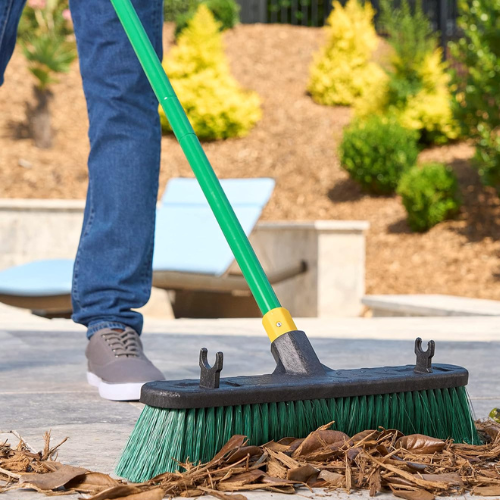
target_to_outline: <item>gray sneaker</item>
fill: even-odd
[[[139,400],[142,385],[147,382],[165,379],[163,375],[144,354],[142,345],[139,335],[131,328],[127,327],[124,331],[107,328],[96,332],[90,339],[86,351],[88,363],[87,381],[93,386],[98,387],[100,396],[106,399],[121,401]]]

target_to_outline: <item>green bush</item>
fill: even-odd
[[[165,0],[164,5],[164,22],[175,22],[178,15],[185,14],[185,13],[191,9],[195,9],[200,2],[200,0]]]
[[[423,232],[457,213],[461,203],[458,194],[458,184],[455,174],[451,169],[440,163],[431,163],[412,168],[402,177],[396,192],[402,197],[403,204],[408,214],[408,224],[413,231]]]
[[[219,24],[219,28],[221,31],[232,28],[239,23],[239,12],[240,8],[235,0],[206,0],[202,1],[198,0],[194,0],[193,5],[190,9],[177,15],[175,19],[176,24],[175,33],[176,39],[180,33],[187,27],[188,23],[193,17],[200,3],[205,4],[212,13],[214,17]]]
[[[418,153],[417,141],[418,135],[413,131],[407,130],[394,120],[389,120],[375,115],[365,120],[356,120],[345,129],[340,149],[341,164],[351,177],[361,185],[363,189],[374,194],[393,194],[402,175],[416,164]]]
[[[399,8],[394,8],[394,2],[387,0],[381,0],[381,25],[393,50],[390,59],[392,68],[387,72],[386,78],[371,85],[356,104],[357,116],[368,116],[374,113],[394,115],[404,127],[418,132],[420,142],[424,144],[444,143],[457,138],[459,129],[452,114],[452,99],[449,87],[449,77],[446,64],[441,61],[441,50],[437,48],[437,39],[429,20],[422,9],[421,1],[415,2],[415,8],[411,9],[409,0],[402,0]]]
[[[459,25],[463,32],[463,37],[451,47],[454,57],[460,61],[465,69],[455,78],[456,90],[456,114],[463,126],[463,134],[473,139],[476,146],[476,161],[483,183],[492,186],[500,193],[500,138],[498,134],[500,121],[500,0],[474,0],[473,2],[462,0],[459,3],[460,14]]]

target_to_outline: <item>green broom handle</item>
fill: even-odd
[[[263,315],[274,309],[282,307],[244,231],[241,226],[199,141],[178,99],[130,0],[111,0],[113,5],[149,81],[167,117],[185,155],[237,261],[255,299]]]

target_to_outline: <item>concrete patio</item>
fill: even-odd
[[[115,464],[141,410],[140,403],[116,403],[102,400],[94,388],[87,385],[85,377],[86,366],[84,352],[86,344],[84,329],[67,320],[46,320],[3,306],[0,310],[0,439],[16,444],[18,434],[37,450],[41,448],[45,431],[51,429],[55,443],[68,435],[69,441],[63,445],[58,458],[63,462],[111,474]],[[477,417],[485,417],[492,408],[500,405],[500,397],[498,360],[500,356],[500,317],[442,317],[438,318],[305,319],[297,320],[298,326],[306,331],[324,363],[335,368],[345,368],[414,363],[413,343],[416,336],[437,341],[434,361],[464,365],[470,372],[469,390]],[[220,349],[225,354],[223,375],[254,374],[272,371],[273,365],[268,343],[259,321],[255,319],[227,320],[147,320],[143,338],[147,353],[168,378],[195,378],[199,377],[198,356],[200,347],[208,347],[211,362]],[[3,495],[7,499],[21,499],[42,498],[40,494],[30,491],[14,491]],[[280,497],[276,494],[255,492],[249,498]],[[305,489],[302,494],[312,495]]]

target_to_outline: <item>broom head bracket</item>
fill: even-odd
[[[200,350],[199,365],[201,370],[199,387],[207,389],[215,389],[220,387],[220,373],[223,368],[223,352],[217,352],[215,364],[212,366],[209,364],[207,359],[208,351],[205,347]]]
[[[426,351],[422,351],[422,340],[420,337],[415,340],[415,344],[416,364],[414,370],[415,373],[432,373],[432,358],[435,352],[435,342],[432,340],[428,342],[428,346]]]

